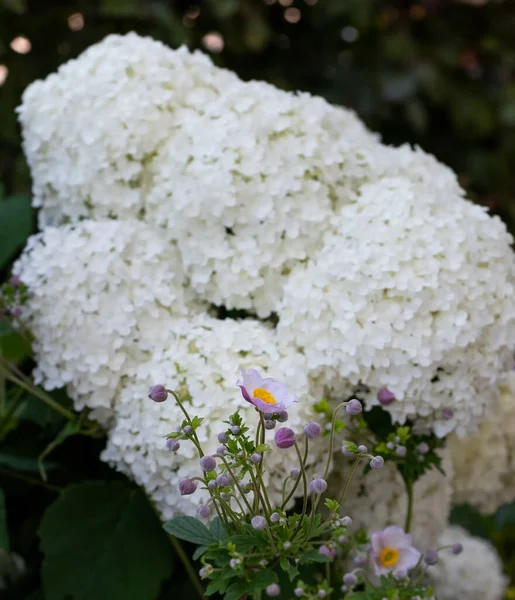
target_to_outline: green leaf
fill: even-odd
[[[321,563],[330,562],[332,559],[326,555],[321,553],[316,550],[312,549],[306,551],[301,554],[300,560],[301,564],[305,564],[311,562],[316,562]]]
[[[207,587],[205,593],[209,596],[215,593],[223,594],[227,588],[229,581],[221,578],[219,578],[210,582]]]
[[[285,572],[286,572],[289,578],[290,582],[293,582],[295,578],[299,575],[299,571],[295,566],[291,565],[289,561],[284,557],[281,557],[280,562],[281,569]]]
[[[8,361],[17,363],[29,357],[31,353],[31,349],[30,345],[25,338],[15,331],[11,331],[6,333],[0,337],[0,354]],[[2,242],[0,242],[0,255],[2,251]]]
[[[31,472],[35,472],[39,471],[39,464],[37,460],[30,457],[20,456],[2,452],[0,455],[0,465],[3,465],[18,471]],[[59,465],[54,462],[45,462],[44,467],[47,471],[57,467]]]
[[[0,488],[0,549],[2,550],[9,551],[10,547],[8,530],[7,523],[7,516],[5,502],[5,495],[3,489]]]
[[[134,486],[123,483],[90,482],[69,486],[45,512],[39,530],[43,555],[42,580],[46,600],[63,600],[69,597],[78,600],[154,600],[158,595],[161,584],[171,573],[173,557],[170,544],[162,532],[160,524],[143,492]]]
[[[255,595],[270,585],[274,583],[278,582],[278,575],[273,571],[269,569],[259,571],[253,575],[251,580],[248,584],[246,591],[250,596]]]
[[[0,202],[0,268],[3,268],[15,255],[21,248],[31,233],[32,229],[32,211],[29,197],[25,196],[10,196]]]
[[[248,584],[244,581],[237,581],[230,585],[225,596],[224,595],[224,600],[238,600],[245,595],[248,589]]]
[[[200,545],[209,545],[217,541],[217,540],[211,531],[202,523],[196,518],[188,516],[179,516],[167,522],[163,525],[164,529],[170,534],[180,539]]]
[[[192,556],[193,560],[197,560],[207,551],[208,547],[206,546],[201,546],[197,547]]]
[[[215,517],[210,523],[209,528],[210,531],[213,535],[216,540],[222,540],[227,538],[227,534],[219,517]]]

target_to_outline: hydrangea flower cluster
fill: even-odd
[[[87,406],[108,429],[108,445],[102,457],[144,486],[166,517],[180,512],[195,513],[198,496],[179,496],[176,484],[197,468],[191,450],[172,454],[158,440],[178,417],[177,408],[145,402],[145,389],[166,377],[170,386],[184,394],[195,410],[206,409],[205,440],[210,445],[220,416],[232,402],[234,364],[272,371],[305,400],[287,427],[297,434],[314,418],[313,407],[324,391],[334,399],[350,397],[358,384],[364,384],[365,409],[380,404],[398,423],[410,419],[442,436],[454,430],[458,436],[475,429],[498,400],[495,384],[510,367],[515,327],[514,285],[515,269],[510,237],[501,221],[464,199],[454,174],[420,149],[384,147],[352,112],[303,93],[289,94],[263,82],[242,82],[234,73],[215,67],[208,57],[130,34],[109,37],[26,90],[19,113],[27,159],[32,172],[41,233],[31,239],[15,270],[31,292],[23,316],[36,337],[37,381],[49,389],[66,385],[78,409]],[[278,494],[286,466],[272,459],[268,471],[270,494]],[[265,402],[274,391],[265,387],[248,401],[249,420],[255,419],[252,400]],[[314,465],[322,458],[316,444],[312,445]]]

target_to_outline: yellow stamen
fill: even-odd
[[[267,404],[271,404],[273,405],[277,404],[277,402],[274,397],[273,394],[263,388],[256,388],[253,392],[253,397],[261,399],[261,400]]]
[[[382,550],[379,555],[379,559],[383,566],[388,567],[393,567],[398,563],[399,559],[399,553],[396,548],[387,547]]]

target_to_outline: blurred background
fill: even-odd
[[[415,143],[455,169],[470,198],[499,215],[515,233],[515,3],[511,0],[259,0],[76,0],[0,0],[0,281],[9,276],[10,265],[36,225],[30,206],[31,179],[23,154],[15,110],[25,87],[34,80],[44,77],[110,33],[139,32],[177,48],[182,43],[209,53],[216,63],[236,71],[244,79],[262,79],[288,90],[299,89],[323,96],[331,102],[353,108],[388,144]],[[44,408],[0,411],[0,580],[6,568],[4,550],[14,549],[26,559],[25,577],[19,587],[0,590],[0,598],[44,599],[40,580],[41,554],[37,534],[42,514],[68,484],[92,480],[121,479],[97,458],[104,444],[102,433],[70,428],[60,416]],[[455,509],[452,521],[462,524],[474,534],[488,538],[496,545],[509,575],[515,580],[515,505],[502,507],[496,515],[484,517],[466,506]],[[0,354],[31,372],[30,350],[11,329],[2,329],[0,319]],[[185,577],[176,573],[158,596],[166,600],[189,593]],[[52,452],[53,485],[41,481],[39,458],[50,448]],[[52,397],[62,406],[71,409],[70,400],[58,392]],[[165,539],[153,514],[156,539]],[[80,599],[104,598],[83,592]],[[7,389],[7,397],[18,393],[15,386]],[[515,588],[509,589],[508,598],[515,598]],[[111,591],[108,600],[120,597]],[[47,600],[60,600],[58,593]],[[25,396],[16,396],[23,406]],[[145,548],[157,547],[155,540]]]
[[[511,197],[515,181],[514,159],[515,155],[515,3],[510,0],[287,0],[103,0],[87,1],[0,0],[0,178],[8,193],[30,193],[30,179],[21,150],[19,130],[14,112],[24,88],[35,79],[44,77],[108,34],[136,30],[176,47],[182,44],[208,52],[217,64],[233,69],[244,79],[260,78],[286,89],[300,89],[327,97],[330,102],[354,108],[371,128],[381,133],[386,143],[416,143],[455,169],[471,197],[500,214],[513,230],[515,211]]]

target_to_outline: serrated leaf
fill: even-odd
[[[171,575],[173,556],[170,545],[162,531],[158,520],[142,491],[135,487],[124,483],[92,482],[69,486],[45,512],[39,530],[43,555],[42,575],[43,587],[46,600],[63,600],[69,597],[79,600],[153,600],[157,597],[162,581]]]
[[[5,495],[3,489],[0,488],[0,549],[2,550],[9,551],[10,547],[8,530],[7,523],[7,517],[5,501]]]
[[[0,202],[0,268],[5,266],[15,255],[22,247],[32,231],[32,211],[29,197],[25,196],[10,196]]]
[[[227,534],[219,517],[215,517],[210,523],[209,528],[210,531],[213,535],[216,540],[223,540],[227,538]]]
[[[280,565],[282,570],[287,573],[287,574],[289,578],[290,582],[293,582],[295,578],[299,575],[299,571],[295,566],[291,565],[289,561],[284,557],[283,556],[280,560]]]
[[[163,527],[167,532],[182,540],[201,545],[209,545],[217,541],[215,537],[207,527],[196,518],[188,516],[179,516],[165,523]]]
[[[227,588],[229,582],[221,578],[212,581],[208,584],[205,592],[207,596],[212,595],[216,593],[223,594]]]
[[[238,600],[247,593],[248,586],[247,582],[237,581],[230,585],[225,596],[224,595],[224,600]]]

